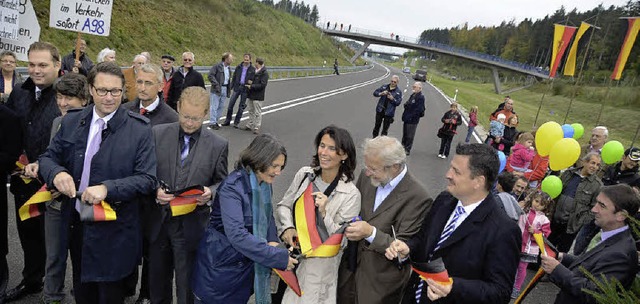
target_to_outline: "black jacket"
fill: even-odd
[[[231,87],[235,91],[237,91],[240,87],[240,85],[244,85],[245,84],[241,84],[241,78],[243,66],[243,63],[240,63],[236,68],[232,78]],[[254,78],[255,70],[255,68],[252,63],[249,63],[249,67],[248,67],[245,79],[245,82]]]
[[[15,113],[2,104],[0,104],[0,175],[3,179],[0,191],[0,256],[4,257],[8,252],[8,236],[7,232],[8,224],[7,191],[5,186],[7,173],[16,167],[15,163],[20,153],[21,139],[21,128],[14,128],[19,124],[19,120]]]
[[[404,104],[404,111],[402,117],[402,122],[409,124],[418,124],[420,118],[424,116],[425,110],[425,100],[424,95],[420,92],[411,94],[410,98]]]
[[[61,115],[55,99],[55,92],[51,86],[42,90],[40,101],[35,101],[35,83],[29,78],[19,87],[15,87],[11,94],[6,104],[8,108],[14,111],[19,118],[22,128],[23,140],[21,148],[25,151],[27,157],[30,162],[34,162],[47,148],[49,144],[52,125],[55,118]]]
[[[461,125],[462,121],[461,116],[459,111],[451,112],[449,109],[448,111],[444,113],[443,118],[442,116],[441,121],[443,124],[443,128],[445,128],[445,131],[447,135],[453,137],[457,132],[456,130],[458,125]],[[449,123],[445,123],[446,118],[447,119],[451,119],[453,120]]]
[[[264,67],[259,71],[255,72],[252,83],[249,90],[248,97],[249,99],[263,101],[265,98],[265,92],[267,84],[268,84],[269,76],[266,66],[262,66]]]
[[[178,115],[176,111],[175,111],[163,101],[160,96],[160,101],[158,106],[152,111],[145,113],[144,116],[148,118],[152,127],[156,125],[170,123],[178,121]],[[129,102],[122,105],[127,110],[137,113],[139,113],[140,105],[140,101],[137,97],[134,101]]]
[[[187,73],[184,77],[182,73],[183,67],[179,67],[173,75],[169,91],[167,102],[168,105],[175,110],[177,109],[177,102],[183,90],[188,87],[193,86],[199,86],[205,88],[204,80],[202,75],[194,69],[192,67]]]
[[[613,185],[621,183],[631,185],[637,182],[640,178],[640,174],[638,174],[638,166],[634,167],[634,168],[622,171],[620,170],[621,166],[621,162],[616,163],[616,164],[605,169],[604,174],[602,181],[605,186],[609,185]]]
[[[79,58],[81,65],[79,69],[79,73],[83,75],[87,76],[89,71],[93,68],[94,64],[88,57],[86,54],[81,54]],[[71,72],[75,62],[75,50],[69,54],[63,57],[61,61],[61,69],[66,72]]]

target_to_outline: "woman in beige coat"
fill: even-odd
[[[348,131],[331,125],[319,132],[315,139],[315,145],[318,152],[314,156],[310,167],[304,167],[299,170],[283,198],[277,205],[275,214],[278,231],[283,241],[291,246],[298,246],[294,240],[297,235],[293,214],[295,203],[311,182],[317,190],[314,194],[316,210],[322,216],[328,235],[332,235],[340,228],[342,223],[347,222],[358,215],[360,211],[360,194],[353,182],[356,163],[356,149],[352,138]],[[296,273],[303,294],[300,298],[288,288],[281,303],[336,303],[338,269],[343,250],[347,241],[344,237],[341,250],[336,256],[324,258],[319,257],[301,258]],[[328,196],[324,193],[334,181],[338,181],[335,188]]]

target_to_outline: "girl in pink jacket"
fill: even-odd
[[[530,172],[529,166],[534,157],[536,153],[533,147],[534,137],[530,132],[526,132],[521,134],[517,139],[516,143],[511,150],[510,158],[510,165],[515,171],[522,172]]]
[[[546,238],[551,234],[550,221],[546,215],[550,208],[552,201],[553,201],[549,195],[539,190],[533,190],[527,197],[524,202],[524,209],[525,213],[520,216],[518,223],[522,233],[522,239],[521,256],[511,298],[517,298],[522,284],[526,276],[526,271],[528,263],[536,263],[539,252],[539,248],[533,237],[533,233],[542,233]]]

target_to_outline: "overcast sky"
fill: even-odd
[[[563,5],[568,12],[577,7],[578,11],[583,12],[594,8],[601,3],[606,7],[613,5],[622,7],[628,0],[536,0],[532,1],[514,0],[416,0],[412,1],[402,0],[306,0],[305,3],[318,5],[321,20],[325,25],[329,20],[332,25],[336,22],[344,24],[345,28],[350,24],[355,28],[361,28],[397,34],[417,38],[423,30],[437,28],[450,28],[468,22],[470,27],[478,25],[487,26],[499,25],[503,21],[508,21],[513,19],[518,23],[526,18],[539,19],[552,14]]]

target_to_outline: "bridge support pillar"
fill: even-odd
[[[494,89],[496,93],[497,94],[501,94],[501,84],[499,74],[497,68],[491,68],[494,84]]]
[[[356,52],[352,58],[350,59],[350,63],[352,63],[352,64],[365,52],[370,45],[370,42],[365,42],[362,47],[358,50]]]

